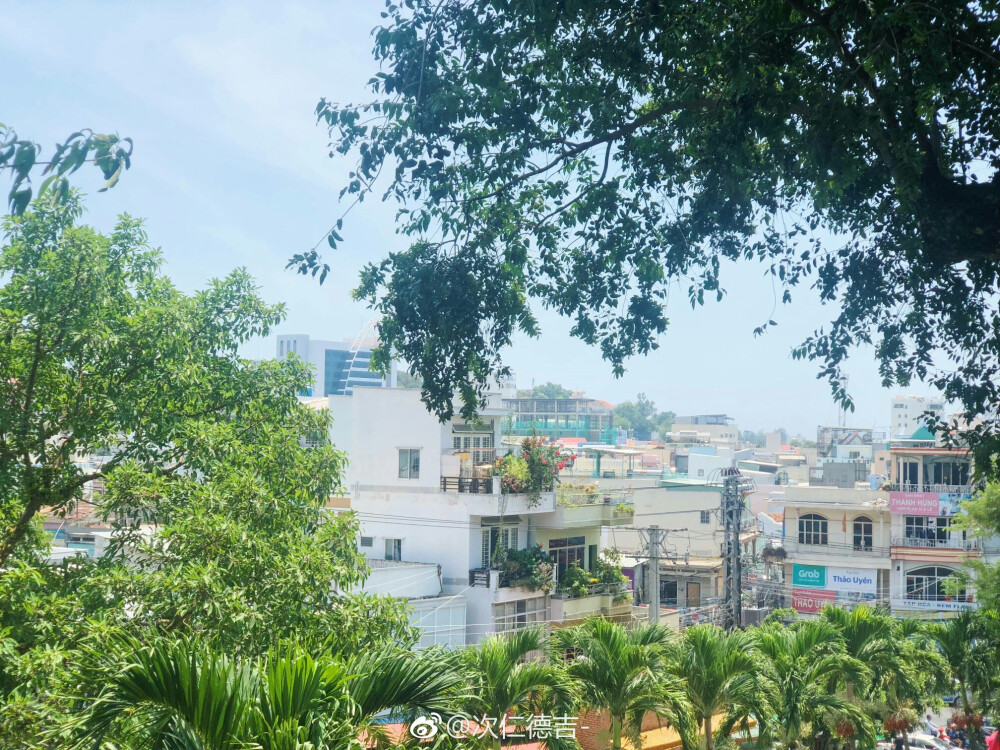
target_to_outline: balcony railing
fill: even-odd
[[[469,571],[469,587],[490,587],[490,582],[491,570],[487,568],[478,568]]]
[[[912,492],[943,493],[948,494],[970,494],[974,487],[972,484],[941,484],[925,483],[921,484],[909,483],[891,483],[889,486],[889,491]]]
[[[588,586],[588,592],[585,596],[610,595],[617,595],[627,590],[628,582],[621,582],[619,583],[599,583]],[[557,591],[552,593],[553,598],[570,600],[569,599],[583,598],[583,596],[576,596],[572,593],[568,591]]]
[[[923,538],[907,536],[892,536],[891,541],[892,547],[903,547],[927,549],[954,549],[971,551],[982,549],[982,540],[978,538],[963,539],[958,535],[953,535],[946,538]]]
[[[448,492],[475,494],[493,494],[493,477],[479,478],[447,477],[441,477],[441,491]]]

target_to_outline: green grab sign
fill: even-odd
[[[818,588],[822,589],[826,587],[827,572],[825,566],[795,564],[793,567],[793,587],[799,587]]]

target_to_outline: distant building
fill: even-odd
[[[578,397],[561,399],[504,397],[502,401],[503,410],[507,412],[510,420],[504,426],[504,432],[516,436],[528,436],[534,434],[552,439],[569,438],[581,438],[588,442],[615,444],[617,436],[612,424],[613,406],[609,402],[590,398]]]
[[[355,387],[395,387],[396,367],[394,362],[388,380],[370,371],[372,351],[377,341],[369,340],[322,341],[300,334],[277,336],[277,358],[282,359],[293,353],[314,367],[314,384],[303,396],[317,396],[344,395],[352,393]]]
[[[925,413],[930,412],[938,418],[943,414],[945,405],[943,399],[909,395],[894,396],[892,402],[891,415],[890,438],[907,437],[926,425]]]
[[[661,435],[661,439],[669,442],[693,445],[700,444],[716,444],[736,446],[739,441],[739,429],[734,419],[724,414],[705,414],[703,415],[679,416],[675,418],[670,432]]]

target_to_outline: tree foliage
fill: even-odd
[[[23,216],[6,218],[0,256],[0,464],[0,515],[6,522],[0,534],[0,567],[9,559],[42,507],[59,514],[81,497],[83,487],[129,461],[168,477],[185,466],[192,427],[226,423],[241,402],[249,401],[266,380],[263,370],[245,367],[237,348],[253,336],[266,335],[283,316],[283,306],[264,303],[247,273],[240,269],[191,296],[180,293],[160,271],[161,254],[150,247],[140,222],[123,215],[109,237],[76,223],[82,210],[78,197],[71,195],[63,201],[39,200]],[[99,468],[84,469],[75,459],[92,455],[109,456]]]
[[[772,279],[782,303],[806,286],[836,309],[830,325],[814,331],[794,354],[816,360],[837,398],[849,404],[841,369],[854,345],[872,344],[886,385],[924,379],[976,416],[1000,400],[1000,330],[995,324],[1000,228],[1000,108],[996,2],[822,3],[807,0],[700,3],[604,0],[540,3],[523,0],[410,0],[387,3],[384,24],[375,29],[373,99],[360,106],[320,101],[316,115],[330,130],[334,155],[356,159],[344,194],[357,201],[376,189],[399,204],[398,229],[412,240],[410,247],[364,269],[356,294],[382,312],[380,366],[387,366],[390,352],[401,354],[425,379],[427,404],[445,417],[459,389],[470,411],[493,373],[506,372],[501,356],[515,333],[538,334],[532,299],[572,319],[572,334],[599,347],[619,375],[628,357],[654,349],[666,326],[667,289],[680,284],[692,306],[722,295],[729,262],[757,262]],[[326,266],[315,248],[290,260],[302,273]],[[776,323],[762,319],[757,333]]]
[[[649,439],[654,431],[662,433],[670,431],[676,415],[673,411],[660,412],[656,409],[655,403],[646,397],[645,393],[639,393],[636,400],[623,402],[615,406],[613,411],[614,425],[634,432],[641,439]]]
[[[535,386],[528,390],[522,391],[518,391],[518,398],[568,399],[574,397],[574,391],[566,388],[559,384],[550,381],[543,384]]]
[[[20,137],[11,127],[0,123],[0,173],[9,170],[12,174],[11,187],[7,197],[11,215],[23,214],[33,197],[48,197],[63,201],[69,197],[70,187],[68,177],[86,163],[92,163],[100,169],[106,181],[100,192],[110,189],[116,185],[124,171],[130,167],[133,147],[131,138],[122,138],[113,134],[99,134],[87,129],[72,133],[62,144],[58,144],[46,161],[39,161],[43,149],[40,144]],[[33,186],[31,174],[38,167],[42,167],[41,175],[45,178],[36,191]]]

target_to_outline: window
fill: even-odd
[[[401,539],[397,539],[387,538],[385,541],[385,559],[393,561],[401,561]]]
[[[404,479],[415,479],[419,478],[420,462],[420,449],[399,449],[399,478]]]
[[[828,522],[826,518],[817,514],[805,514],[799,518],[799,543],[813,545],[828,545]]]
[[[961,590],[952,595],[945,584],[946,579],[955,573],[953,569],[940,566],[928,566],[909,571],[906,575],[906,599],[915,600],[942,601],[950,601],[954,598],[961,600],[966,598],[965,590]]]
[[[678,590],[678,584],[676,580],[673,581],[660,581],[660,604],[666,606],[677,606]]]
[[[572,563],[577,562],[582,569],[584,565],[584,554],[586,543],[585,537],[580,536],[568,538],[553,539],[548,542],[550,558],[557,566],[560,579]]]
[[[871,519],[865,516],[860,516],[853,520],[853,542],[855,550],[871,550],[873,547],[873,523]]]
[[[461,436],[453,436],[453,449],[457,450],[461,450]]]
[[[709,524],[711,521],[711,512],[708,510],[700,510],[700,522],[703,524]]]
[[[519,549],[518,542],[518,526],[502,527],[495,527],[481,529],[481,568],[491,568],[494,554],[500,545],[507,549]]]
[[[905,537],[910,546],[943,547],[948,546],[952,536],[951,529],[954,519],[946,516],[936,517],[914,516],[906,516],[905,521]],[[965,532],[955,530],[954,535],[955,539],[965,539]]]
[[[374,546],[374,538],[370,536],[360,536],[360,547],[365,548],[370,548]]]
[[[547,613],[544,596],[503,603],[493,604],[493,610],[494,618],[497,632],[501,633],[516,630],[535,624],[541,624],[547,621]]]

